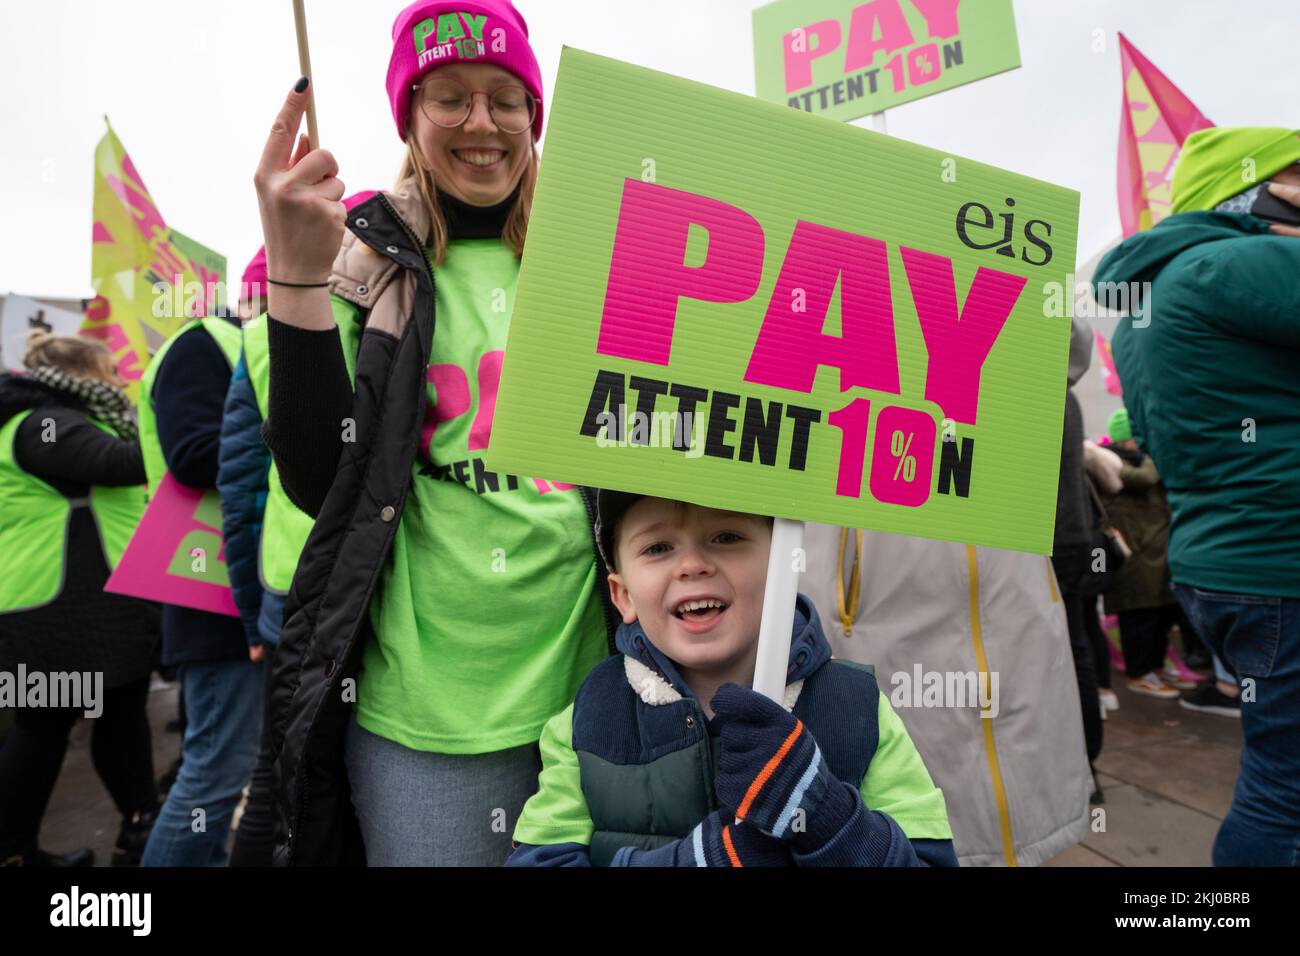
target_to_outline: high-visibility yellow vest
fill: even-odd
[[[315,521],[290,501],[279,478],[278,469],[272,460],[268,476],[268,490],[262,525],[258,564],[260,582],[265,589],[276,594],[287,594],[303,547]],[[244,343],[244,361],[261,419],[267,420],[269,407],[269,349],[265,313],[246,325]]]
[[[114,570],[143,512],[146,494],[142,486],[92,486],[87,498],[69,499],[49,484],[24,470],[15,459],[14,443],[19,426],[32,412],[27,410],[9,419],[0,429],[0,615],[33,609],[53,602],[62,593],[67,573],[67,545],[73,509],[88,506],[94,519],[108,569]],[[92,418],[91,423],[112,434],[108,426]]]
[[[268,477],[268,491],[259,546],[259,578],[264,589],[279,595],[287,594],[303,548],[315,520],[296,506],[287,496],[273,460]],[[269,390],[270,368],[267,317],[264,313],[244,326],[244,363],[261,417],[264,422],[269,415]],[[360,327],[348,307],[341,300],[331,299],[340,332],[345,362],[350,378],[354,375]]]
[[[166,462],[158,435],[152,390],[158,371],[165,356],[180,336],[198,327],[204,328],[216,341],[232,370],[240,355],[241,332],[239,327],[224,319],[215,316],[192,320],[170,337],[155,353],[147,368],[141,381],[141,394],[138,410],[139,432],[148,483],[148,490],[150,497],[156,491],[167,471]]]

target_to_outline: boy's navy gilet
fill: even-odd
[[[592,670],[576,696],[573,714],[572,746],[579,759],[582,789],[594,827],[589,854],[593,866],[608,866],[617,850],[626,845],[650,850],[685,836],[718,805],[714,791],[717,739],[709,737],[702,705],[689,696],[674,703],[646,704],[628,683],[622,655],[608,658]],[[878,745],[878,687],[872,666],[830,659],[806,679],[792,712],[812,732],[833,775],[858,789]],[[860,702],[860,706],[845,709],[845,701]]]

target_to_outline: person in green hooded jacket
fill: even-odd
[[[1300,634],[1300,284],[1300,229],[1251,214],[1262,190],[1300,208],[1300,137],[1286,129],[1214,128],[1189,136],[1173,177],[1173,216],[1123,242],[1102,260],[1094,277],[1096,301],[1129,312],[1112,339],[1135,440],[1152,456],[1166,487],[1171,512],[1168,557],[1175,593],[1193,626],[1239,683],[1244,744],[1233,804],[1217,835],[1212,857],[1216,865],[1299,865],[1300,857]]]

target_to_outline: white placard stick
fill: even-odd
[[[306,110],[309,144],[312,150],[319,148],[319,142],[314,101],[315,84],[311,72],[309,51],[303,0],[293,0],[293,5],[301,75],[312,81],[308,88],[308,101]]]
[[[804,522],[778,517],[774,519],[755,670],[753,689],[779,703],[783,701],[792,633],[793,616],[797,594],[798,573],[795,569],[797,557],[803,546]]]

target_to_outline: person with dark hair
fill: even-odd
[[[1153,461],[1139,449],[1131,434],[1126,410],[1120,408],[1109,419],[1107,429],[1112,443],[1106,447],[1121,459],[1121,489],[1102,497],[1110,520],[1121,533],[1132,553],[1116,576],[1113,587],[1104,593],[1105,612],[1118,615],[1128,691],[1161,699],[1177,699],[1180,693],[1161,676],[1170,630],[1179,620],[1176,601],[1171,590],[1167,558],[1169,514],[1165,493]]]
[[[222,866],[227,862],[232,817],[252,772],[260,732],[265,665],[252,655],[238,618],[175,604],[163,604],[163,665],[175,666],[184,692],[186,718],[180,769],[169,791],[141,861],[144,866]],[[238,322],[226,316],[211,316],[187,322],[157,350],[141,382],[141,440],[151,495],[155,493],[167,475],[186,488],[215,489],[223,405],[242,340]]]

